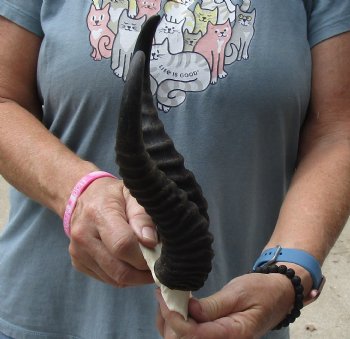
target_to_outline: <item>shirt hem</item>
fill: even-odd
[[[5,320],[0,318],[0,330],[4,335],[18,339],[39,339],[37,338],[45,339],[43,338],[52,339],[83,339],[73,335],[67,334],[63,334],[46,332],[42,332],[31,330],[26,329],[20,326],[11,324]]]
[[[343,33],[350,31],[350,15],[348,16],[347,16],[341,20],[331,24],[332,25],[327,25],[320,28],[315,31],[310,33],[311,38],[309,38],[309,43],[311,48],[325,40]]]
[[[9,3],[6,2],[1,4],[0,11],[0,15],[15,23],[16,24],[40,37],[44,37],[44,33],[41,26],[40,21],[39,21],[28,13],[25,12],[19,8],[16,7]]]

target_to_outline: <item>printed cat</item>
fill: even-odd
[[[166,10],[156,32],[151,55],[151,90],[157,101],[157,105],[160,110],[167,112],[173,107],[179,106],[186,100],[187,92],[198,92],[206,90],[210,84],[215,84],[219,79],[227,76],[224,66],[230,64],[235,61],[249,58],[249,47],[255,32],[255,23],[256,9],[249,11],[251,0],[198,0],[202,5],[196,4],[192,14],[189,8],[196,0],[93,0],[86,20],[89,31],[90,43],[92,47],[91,57],[95,60],[100,60],[111,57],[111,67],[115,75],[125,81],[127,75],[135,44],[142,27],[148,17],[161,11],[161,1],[165,2]],[[240,1],[242,5],[231,5]]]
[[[195,17],[195,26],[194,33],[198,33],[200,31],[204,34],[206,33],[208,24],[210,21],[212,24],[216,24],[217,22],[218,13],[218,9],[216,8],[212,10],[207,9],[203,9],[197,2],[197,4],[194,11]]]
[[[169,43],[167,38],[163,43],[152,45],[150,68],[151,74],[151,83],[152,93],[156,95],[159,109],[168,112],[173,107],[179,106],[185,100],[187,92],[197,92],[205,90],[210,85],[210,71],[208,63],[204,57],[198,53],[188,52],[184,52],[173,55],[169,53]]]
[[[207,32],[197,43],[195,47],[194,51],[199,53],[203,55],[207,60],[209,64],[211,71],[211,83],[214,84],[217,82],[218,78],[223,78],[227,76],[227,74],[224,69],[224,65],[225,51],[226,46],[231,37],[232,31],[229,20],[223,24],[218,24],[214,25],[211,23],[208,24],[208,28]]]
[[[110,20],[108,24],[108,27],[116,34],[117,34],[118,24],[119,19],[122,12],[126,9],[128,9],[128,0],[104,0],[103,2],[103,6],[110,4],[109,14],[110,16]]]
[[[248,12],[249,8],[251,4],[251,0],[242,0],[242,4],[240,6],[241,11],[246,12]]]
[[[186,28],[189,32],[193,32],[195,24],[195,20],[194,16],[192,12],[189,8],[194,2],[194,0],[168,0],[164,6],[164,10],[165,14],[170,22],[179,23],[185,18],[185,23],[183,27],[184,31]]]
[[[255,9],[250,12],[244,12],[237,4],[236,9],[236,19],[233,28],[234,33],[226,49],[226,53],[225,64],[230,64],[237,60],[239,61],[243,59],[246,60],[249,58],[249,47],[254,34],[255,28],[254,28],[256,12]]]
[[[103,58],[107,58],[111,57],[112,49],[115,36],[113,32],[107,26],[110,19],[109,11],[110,5],[108,4],[101,9],[97,9],[94,4],[91,4],[89,12],[87,18],[87,25],[90,32],[90,43],[93,49],[91,55],[91,56],[95,61],[99,61]]]
[[[160,45],[167,38],[169,42],[169,47],[170,53],[174,54],[182,52],[184,48],[184,39],[182,29],[183,31],[183,26],[185,22],[185,19],[177,23],[169,21],[166,15],[164,15],[161,20],[157,28],[155,35],[155,42]]]
[[[140,17],[146,16],[146,18],[148,18],[152,16],[157,14],[160,11],[161,7],[161,0],[137,0],[137,4],[138,10],[137,18],[142,18]]]
[[[133,18],[129,18],[127,14],[127,10],[124,10],[120,17],[119,23],[118,30],[113,47],[112,58],[112,62],[111,67],[115,74],[117,76],[125,80],[129,69],[131,59],[136,42],[138,36],[141,30],[142,26],[146,20],[145,16],[139,19]]]
[[[217,21],[216,23],[219,24],[225,23],[228,19],[231,22],[233,22],[235,18],[235,5],[230,1],[232,0],[203,0],[201,5],[202,9],[214,10],[216,7],[218,12]],[[246,1],[248,0],[243,0]]]
[[[137,4],[136,0],[129,0],[128,15],[128,16],[132,18],[136,17],[137,13]]]
[[[184,33],[184,51],[193,51],[195,46],[198,41],[202,36],[202,32],[201,31],[197,33],[191,33],[186,29]]]

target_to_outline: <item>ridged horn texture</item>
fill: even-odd
[[[213,255],[212,245],[213,237],[208,231],[209,219],[207,212],[207,203],[193,174],[184,167],[184,157],[177,152],[172,141],[165,131],[154,104],[150,86],[149,62],[153,37],[159,21],[159,16],[154,16],[147,21],[137,41],[123,93],[119,117],[116,148],[117,160],[124,183],[131,193],[150,215],[157,226],[157,230],[162,244],[161,255],[155,265],[155,273],[160,282],[171,289],[194,291],[202,287],[210,272]]]

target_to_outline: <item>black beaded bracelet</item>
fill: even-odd
[[[295,293],[295,297],[294,304],[293,308],[290,314],[287,315],[285,319],[281,321],[278,325],[273,328],[273,330],[278,330],[283,327],[287,327],[289,324],[294,322],[296,318],[300,317],[300,311],[303,307],[303,303],[304,295],[303,296],[304,289],[299,276],[295,275],[295,270],[288,268],[284,265],[279,266],[275,265],[268,266],[264,266],[258,267],[253,271],[249,273],[260,273],[264,274],[275,273],[283,274],[284,275],[291,280]]]

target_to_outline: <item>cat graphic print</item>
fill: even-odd
[[[138,35],[147,19],[152,16],[157,14],[161,15],[161,20],[156,32],[151,55],[151,84],[152,92],[157,101],[158,109],[167,112],[173,107],[181,105],[186,99],[186,93],[203,91],[229,75],[228,66],[236,62],[250,59],[250,47],[255,31],[256,10],[252,8],[251,0],[218,0],[168,0],[163,4],[161,0],[93,0],[87,15],[87,25],[89,32],[89,40],[92,48],[91,55],[93,61],[111,58],[111,68],[115,75],[125,81]]]

